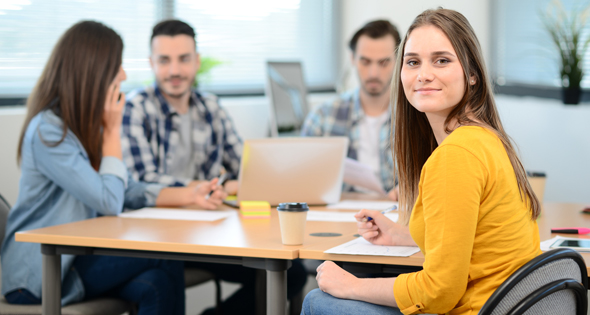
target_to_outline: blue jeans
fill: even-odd
[[[336,298],[329,294],[325,293],[318,289],[315,289],[307,294],[303,303],[301,315],[332,315],[336,314],[341,315],[355,315],[359,314],[368,315],[403,315],[397,308],[388,307],[355,300],[349,300]]]
[[[19,289],[12,291],[8,292],[5,296],[6,301],[11,304],[29,305],[36,304],[41,304],[41,299],[35,296],[29,291],[25,289]]]
[[[164,314],[185,315],[185,294],[183,262],[152,259],[89,255],[87,256],[77,256],[74,262],[73,267],[81,277],[85,291],[85,299],[90,299],[98,297],[115,297],[135,303],[138,307],[138,315]],[[5,297],[8,302],[14,304],[38,304],[42,301],[25,289],[20,289],[8,293]]]

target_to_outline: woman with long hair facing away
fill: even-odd
[[[303,306],[303,314],[476,314],[499,285],[521,266],[541,253],[536,219],[540,210],[539,202],[528,183],[524,169],[500,121],[478,41],[467,19],[456,11],[439,8],[425,11],[414,20],[399,48],[392,86],[393,115],[395,119],[394,144],[394,157],[400,184],[400,224],[390,221],[378,211],[363,210],[356,214],[359,233],[372,244],[418,246],[424,255],[423,270],[390,278],[359,279],[330,262],[325,262],[316,269],[319,289],[308,293]]]
[[[147,206],[176,206],[194,204],[207,209],[215,209],[226,195],[216,187],[217,179],[197,187],[169,188],[154,184],[139,183],[130,178],[122,161],[120,133],[125,97],[119,92],[121,82],[127,78],[122,66],[123,41],[115,31],[98,22],[82,21],[69,28],[58,41],[28,101],[28,112],[20,138],[18,157],[22,171],[17,202],[9,213],[2,251],[2,293],[10,304],[41,304],[42,259],[39,244],[15,242],[14,235],[16,231],[28,230],[92,218],[102,215],[117,215],[125,208],[134,209]],[[116,297],[137,303],[139,314],[185,314],[185,305],[183,263],[177,261],[88,255],[84,256],[64,255],[61,261],[62,279],[62,305],[101,296]]]

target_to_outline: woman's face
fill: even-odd
[[[401,72],[401,80],[406,97],[411,105],[421,112],[447,117],[450,112],[462,99],[465,89],[465,79],[462,66],[451,43],[445,34],[437,27],[429,25],[416,28],[412,31],[406,43],[405,47]]]

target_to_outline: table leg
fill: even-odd
[[[57,254],[55,246],[51,245],[41,244],[42,260],[42,315],[61,315],[61,255]]]
[[[286,314],[287,289],[287,270],[275,271],[267,270],[267,315]]]

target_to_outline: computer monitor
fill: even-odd
[[[297,135],[300,130],[308,111],[307,96],[307,89],[304,81],[301,63],[297,61],[291,62],[287,62],[267,61],[267,79],[266,92],[270,106],[270,116],[271,120],[270,129],[271,136],[276,137],[280,134]]]
[[[237,196],[237,201],[268,201],[272,206],[284,202],[306,202],[311,205],[334,203],[339,201],[341,193],[344,168],[344,162],[348,148],[348,137],[306,137],[292,138],[275,138],[245,140],[241,162],[239,177],[239,188]]]

